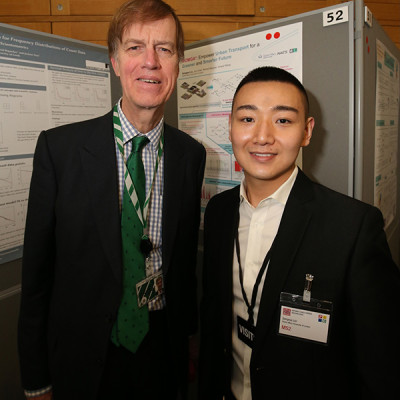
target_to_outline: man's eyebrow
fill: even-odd
[[[171,41],[163,40],[165,41],[156,41],[155,40],[154,45],[168,45],[172,47],[175,47],[175,43]]]
[[[277,105],[272,108],[273,111],[289,111],[297,113],[299,113],[299,111],[297,108],[285,105]],[[245,105],[238,106],[235,110],[235,111],[246,110],[257,111],[258,109],[259,108],[255,105],[251,104],[243,104]]]
[[[145,44],[146,42],[144,40],[132,38],[128,38],[123,44]],[[175,45],[174,42],[165,40],[159,40],[161,41],[156,41],[152,44],[157,46],[162,45],[168,45],[172,47],[176,46]]]
[[[124,44],[136,43],[140,43],[140,44],[144,43],[144,41],[139,39],[131,38],[126,39],[123,43]]]
[[[250,110],[254,111],[258,110],[258,107],[254,105],[250,104],[246,104],[244,105],[238,106],[235,111],[246,110]]]
[[[291,112],[299,113],[299,110],[297,108],[289,106],[283,105],[278,105],[274,107],[273,106],[273,110],[278,111],[293,111]]]

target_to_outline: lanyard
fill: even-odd
[[[152,182],[144,202],[143,207],[141,207],[130,175],[126,164],[127,160],[124,153],[124,147],[122,129],[118,111],[118,106],[115,104],[113,111],[113,118],[114,134],[117,145],[124,162],[124,173],[125,185],[126,187],[139,219],[145,231],[147,227],[148,212],[149,204],[156,175],[163,152],[164,144],[163,127],[162,130],[157,153],[157,158],[153,174]]]
[[[274,242],[271,246],[265,257],[256,279],[253,289],[251,300],[251,303],[249,303],[244,287],[243,282],[243,270],[241,265],[240,256],[240,248],[238,236],[239,236],[239,229],[240,213],[238,208],[237,228],[235,234],[236,251],[239,268],[239,279],[242,293],[244,301],[247,306],[249,318],[248,321],[250,324],[254,326],[254,309],[256,301],[258,290],[259,285],[261,281],[263,275],[270,260],[271,256],[271,252]]]

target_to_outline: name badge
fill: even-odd
[[[237,317],[237,324],[238,338],[248,346],[251,348],[253,347],[253,343],[255,338],[255,327],[250,323],[242,318],[238,316]]]
[[[332,302],[319,300],[311,298],[310,301],[303,301],[303,296],[296,295],[282,292],[280,296],[280,319],[278,332],[279,334],[316,342],[328,345],[330,322],[331,322]]]
[[[143,307],[149,302],[155,299],[164,293],[164,287],[162,271],[152,275],[137,283],[136,288],[138,303],[139,307]]]

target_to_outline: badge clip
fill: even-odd
[[[310,274],[306,274],[305,283],[303,294],[303,301],[308,302],[310,302],[311,298],[311,290],[312,282],[314,278],[314,276]]]
[[[319,300],[312,297],[309,301],[305,301],[303,296],[299,295],[282,292],[280,295],[280,318],[278,334],[285,336],[314,342],[326,345],[328,344],[331,319],[333,307],[333,302],[326,300]],[[306,280],[306,284],[310,284],[309,290],[311,287],[311,279]]]

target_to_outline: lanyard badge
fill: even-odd
[[[283,335],[327,345],[328,343],[333,305],[330,301],[315,299],[311,297],[311,283],[314,278],[311,274],[307,274],[303,296],[282,292],[280,295],[280,317],[278,333]]]

